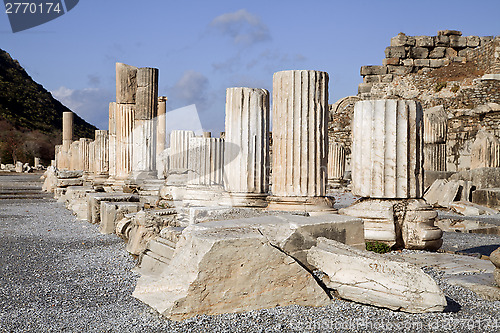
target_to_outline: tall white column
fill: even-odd
[[[95,130],[95,153],[94,157],[96,162],[96,166],[95,173],[98,176],[103,176],[107,177],[109,172],[109,145],[108,130]]]
[[[177,130],[173,130],[170,135],[170,145],[169,166],[169,170],[176,172],[183,172],[188,169],[189,149],[189,139],[195,136],[194,131]]]
[[[128,178],[132,169],[133,132],[134,120],[134,114],[135,104],[116,104],[116,179],[123,180]]]
[[[72,142],[73,134],[73,112],[63,112],[63,125],[61,157],[59,163],[59,168],[64,169],[70,169],[70,147]]]
[[[422,198],[424,188],[423,183],[423,142],[422,109],[420,103],[408,100],[387,99],[360,101],[355,104],[352,134],[353,138],[351,161],[352,169],[352,193],[357,196],[375,198]]]
[[[158,175],[159,180],[164,178],[164,173],[167,163],[168,156],[165,151],[166,137],[166,107],[167,97],[161,95],[158,99],[158,113],[156,118],[157,128],[157,135],[156,158],[156,163]]]
[[[272,195],[270,199],[269,209],[298,210],[332,210],[333,200],[326,197],[328,138],[327,134],[328,110],[328,76],[327,72],[300,70],[276,72],[273,78],[273,125],[272,134],[273,146]]]
[[[117,150],[116,143],[116,103],[112,101],[109,105],[109,150],[108,157],[109,155],[109,174],[110,178],[116,178],[116,154]]]
[[[269,106],[269,92],[264,89],[242,88],[227,88],[226,93],[225,147],[224,154],[224,188],[229,194],[231,204],[235,206],[257,206],[264,207],[268,205],[265,199],[268,194],[269,188],[269,123],[270,119]]]
[[[132,175],[133,179],[147,179],[156,178],[157,174],[156,165],[156,141],[157,133],[156,124],[158,96],[158,69],[152,68],[139,68],[137,71],[137,89],[133,136],[133,152]]]
[[[223,185],[224,140],[219,138],[193,137],[189,141],[189,148],[190,150],[188,166],[188,185],[205,186]]]

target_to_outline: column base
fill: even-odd
[[[271,196],[266,199],[269,201],[268,210],[283,211],[289,211],[309,213],[311,215],[317,215],[329,213],[335,213],[337,210],[333,208],[334,202],[334,198],[325,196],[323,197],[285,197]]]
[[[357,217],[362,219],[364,223],[365,241],[375,241],[387,244],[392,247],[419,250],[436,250],[440,248],[442,244],[442,231],[434,225],[437,214],[423,199],[382,199],[364,198],[349,207],[341,209],[339,213],[345,215]]]
[[[225,192],[221,204],[233,207],[251,207],[264,208],[268,206],[268,202],[266,199],[268,196],[268,194],[244,193]]]
[[[223,194],[223,187],[219,185],[206,186],[188,185],[186,188],[182,202],[184,206],[190,207],[197,206],[216,206],[220,205]]]

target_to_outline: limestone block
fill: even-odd
[[[412,67],[414,64],[414,60],[412,59],[405,59],[402,61],[402,65],[408,67]]]
[[[430,60],[428,59],[415,59],[414,62],[414,66],[419,67],[429,67],[430,65]]]
[[[402,75],[410,74],[413,69],[413,67],[411,66],[399,66],[387,65],[387,74]]]
[[[244,197],[248,194],[266,196],[269,189],[270,158],[269,153],[269,124],[270,120],[269,105],[269,92],[264,89],[240,88],[228,88],[226,92],[226,108],[224,162],[224,189],[234,197]],[[234,201],[236,205],[245,204],[244,199]],[[267,204],[264,200],[259,206],[266,206]]]
[[[149,120],[153,119],[157,116],[158,90],[158,82],[159,70],[155,68],[139,68],[137,71],[137,87],[135,117],[136,120]]]
[[[406,50],[404,46],[390,46],[385,49],[385,54],[386,58],[402,58],[402,59],[406,58]]]
[[[434,280],[419,268],[403,261],[388,258],[378,254],[357,250],[343,244],[323,238],[319,238],[317,246],[312,248],[308,254],[308,259],[316,267],[326,273],[327,277],[324,281],[328,288],[335,289],[340,297],[357,302],[413,313],[442,312],[447,304],[446,298]]]
[[[445,47],[436,47],[432,49],[429,54],[429,58],[434,59],[443,58],[445,57],[446,49]]]
[[[500,142],[495,135],[482,130],[478,132],[478,133],[474,142],[471,147],[471,169],[475,169],[485,167],[500,167]]]
[[[82,177],[83,173],[82,171],[78,170],[71,170],[73,171],[67,170],[59,170],[55,173],[57,174],[57,178],[62,179],[77,178]]]
[[[447,59],[430,59],[429,64],[430,67],[432,68],[436,68],[445,66],[449,64],[449,60]]]
[[[101,221],[99,225],[99,231],[104,234],[110,234],[115,233],[117,223],[124,218],[126,214],[135,213],[139,211],[143,208],[143,204],[135,202],[113,202],[101,201]]]
[[[382,60],[382,62],[383,66],[390,65],[399,65],[401,60],[400,58],[394,57],[392,58],[386,58]]]
[[[358,94],[370,93],[373,86],[373,83],[360,83],[358,86]]]
[[[472,201],[477,204],[483,205],[489,207],[489,208],[500,209],[500,188],[488,188],[484,189],[476,189],[472,194]]]
[[[387,74],[387,68],[384,66],[370,65],[372,66],[362,66],[360,70],[360,72],[361,76],[368,75],[382,75]]]
[[[467,47],[478,47],[480,44],[480,38],[477,36],[468,36],[466,37],[467,41]]]
[[[136,100],[137,84],[137,67],[131,66],[121,63],[116,63],[116,103],[125,104],[134,104]]]
[[[321,209],[332,210],[333,202],[326,197],[328,133],[328,74],[325,72],[301,70],[303,71],[284,71],[275,73],[273,79],[273,129],[272,133],[273,147],[272,197],[270,199],[269,209],[291,209],[304,210],[307,206]],[[312,199],[315,203],[308,201]],[[291,204],[286,204],[287,200]]]
[[[495,38],[492,36],[481,36],[480,39],[480,46],[482,46],[492,41]]]
[[[429,48],[434,46],[434,41],[433,37],[427,36],[416,36],[415,38],[416,42],[415,46],[420,47],[425,47]]]
[[[415,37],[405,35],[404,33],[399,33],[398,35],[392,38],[391,39],[391,46],[414,46],[416,42],[416,41]]]
[[[462,32],[461,31],[453,30],[442,30],[438,31],[438,36],[461,36],[462,34]]]
[[[383,198],[421,198],[423,194],[423,156],[422,151],[423,141],[422,110],[419,102],[404,100],[370,100],[357,102],[355,106],[352,131],[353,141],[351,158],[352,172],[352,193],[362,197]]]
[[[116,202],[139,202],[139,196],[134,194],[114,193],[88,193],[87,196],[88,205],[87,216],[87,220],[88,222],[96,224],[101,222],[101,201]]]
[[[175,171],[184,171],[188,169],[189,149],[189,139],[195,136],[194,131],[173,130],[170,135],[170,150],[169,162],[170,170]]]
[[[441,35],[439,35],[435,37],[435,44],[438,48],[440,46],[444,47],[448,47],[450,45],[450,41],[449,36]]]
[[[446,58],[450,58],[450,59],[454,58],[458,56],[458,51],[457,51],[454,49],[450,47],[446,48],[445,54]]]
[[[83,185],[83,179],[81,178],[71,178],[67,179],[58,179],[57,182],[57,187],[79,186]]]
[[[467,38],[462,36],[450,36],[450,46],[456,48],[465,48],[467,45]]]
[[[133,295],[172,320],[180,320],[203,314],[211,315],[246,311],[294,304],[309,306],[321,306],[329,303],[329,298],[308,272],[301,265],[281,251],[272,246],[258,230],[249,228],[215,229],[199,229],[196,225],[186,228],[177,246],[169,266],[160,277],[140,277]]]
[[[460,183],[457,181],[448,181],[444,179],[437,179],[426,192],[424,195],[424,198],[428,204],[444,207],[448,207],[456,199],[460,189]]]
[[[412,47],[411,49],[410,47],[409,57],[415,59],[425,59],[427,58],[429,54],[429,50],[427,48],[421,47]]]

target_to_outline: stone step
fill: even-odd
[[[147,244],[147,249],[151,251],[154,254],[162,257],[167,259],[169,262],[173,256],[173,255],[175,248],[168,245],[162,242],[158,242],[157,240],[152,240]]]

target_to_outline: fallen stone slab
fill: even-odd
[[[90,186],[69,186],[64,196],[64,199],[66,203],[66,207],[71,210],[72,210],[79,220],[85,220],[87,217],[88,203],[87,198],[87,194],[95,192],[94,188]]]
[[[437,179],[424,194],[424,199],[431,205],[435,206],[448,207],[457,197],[461,188],[461,185],[459,181],[448,181],[444,179]]]
[[[100,210],[102,201],[115,202],[139,202],[139,196],[135,194],[113,193],[104,193],[91,193],[87,194],[88,205],[87,216],[87,221],[94,224],[100,223]]]
[[[353,301],[411,313],[442,312],[447,304],[444,294],[433,279],[419,268],[403,261],[394,260],[382,255],[358,250],[335,241],[324,238],[318,238],[318,244],[309,250],[307,255],[308,261],[328,276],[323,279],[327,287],[335,290],[341,298],[348,299]]]
[[[448,207],[456,212],[465,216],[489,215],[498,214],[498,210],[479,205],[474,203],[462,201],[457,201],[451,203]]]
[[[400,257],[404,258],[405,261],[412,263],[420,267],[431,267],[436,270],[443,272],[445,276],[449,276],[465,274],[493,273],[495,267],[489,260],[482,260],[475,257],[445,253],[432,253],[428,252],[426,253],[404,253],[400,254]]]
[[[311,274],[292,258],[270,244],[266,238],[255,228],[236,227],[231,229],[215,228],[198,228],[194,225],[187,228],[177,246],[170,264],[160,277],[142,276],[138,281],[133,296],[156,309],[159,313],[173,320],[180,320],[203,314],[211,315],[240,312],[295,304],[306,306],[321,306],[329,304],[330,299]]]
[[[143,208],[143,204],[135,202],[115,202],[101,201],[101,220],[99,226],[99,231],[104,234],[111,234],[115,233],[117,223],[127,214],[132,213],[136,213]]]
[[[436,222],[436,224],[440,229],[446,232],[476,233],[479,234],[487,234],[500,235],[500,227],[495,225],[479,221],[473,220],[460,220],[442,219]]]

